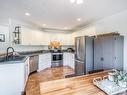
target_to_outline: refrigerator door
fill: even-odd
[[[84,75],[85,73],[85,63],[83,61],[75,60],[75,75],[78,75],[76,76],[80,75]]]
[[[83,61],[85,60],[85,37],[76,37],[75,40],[75,44],[76,54],[75,58],[78,60]]]

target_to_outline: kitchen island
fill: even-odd
[[[102,77],[108,74],[108,71],[104,71],[102,72],[91,74],[86,75],[82,76],[75,77],[66,79],[62,79],[53,81],[45,82],[40,84],[40,89],[41,95],[106,95],[105,93],[95,86],[94,85],[92,81],[93,81],[93,78],[100,77]],[[125,95],[127,94],[123,94],[121,95]],[[117,94],[120,95],[122,94]]]
[[[12,56],[14,57],[10,60],[11,59],[7,60],[1,60],[0,63],[0,72],[1,70],[0,74],[1,78],[0,79],[0,95],[22,95],[20,94],[24,93],[26,84],[27,82],[28,77],[29,73],[29,57],[25,56]]]

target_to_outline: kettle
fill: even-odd
[[[67,48],[67,52],[74,52],[74,49],[72,48]]]

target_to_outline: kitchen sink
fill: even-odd
[[[25,59],[27,57],[25,56],[9,56],[7,60],[6,57],[2,57],[0,58],[0,62],[15,61],[21,61]]]

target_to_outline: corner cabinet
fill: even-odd
[[[39,57],[39,64],[38,67],[39,65],[38,70],[39,71],[43,70],[47,68],[51,68],[51,53],[46,53],[44,54],[40,54]]]
[[[94,43],[94,70],[100,70],[104,69],[102,70],[114,69],[123,70],[123,51],[124,37],[122,36],[106,36],[104,37],[99,37],[95,38]]]
[[[75,68],[74,59],[74,53],[72,53],[64,52],[63,55],[63,66],[68,66],[72,68],[73,70]]]

